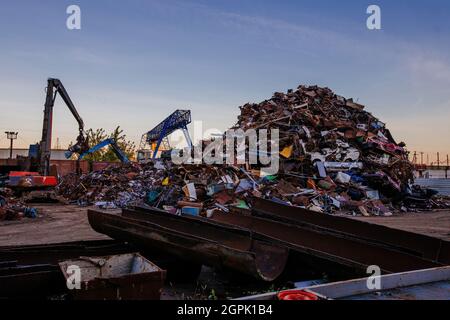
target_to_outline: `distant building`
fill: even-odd
[[[65,152],[68,150],[51,150],[51,160],[67,160],[65,157]],[[13,149],[13,159],[14,159],[18,156],[22,156],[27,157],[28,155],[28,149],[17,148]],[[10,149],[8,148],[0,148],[0,159],[9,159],[10,153]]]

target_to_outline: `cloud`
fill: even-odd
[[[69,49],[69,56],[74,60],[83,63],[106,66],[106,65],[110,65],[112,64],[112,60],[111,59],[108,55],[97,52],[93,52],[93,51],[83,47],[76,47]]]
[[[432,82],[440,83],[445,82],[446,87],[450,82],[450,62],[441,57],[439,57],[435,54],[427,54],[422,52],[416,54],[408,59],[406,63],[408,69],[415,78],[425,82],[434,81]]]
[[[271,46],[277,49],[284,49],[288,48],[292,51],[299,51],[313,56],[316,49],[324,53],[323,48],[331,48],[348,54],[357,55],[363,55],[371,53],[379,49],[368,41],[362,41],[343,33],[337,32],[331,28],[318,28],[305,24],[288,22],[284,20],[258,15],[248,15],[214,8],[210,6],[196,3],[184,2],[172,2],[164,5],[159,4],[157,8],[166,5],[165,11],[169,10],[180,11],[185,15],[188,9],[192,15],[202,15],[207,18],[215,24],[219,24],[229,29],[233,29],[233,34],[241,36],[245,35],[249,36],[248,40],[253,41],[257,41],[260,45]],[[380,56],[386,52],[382,50],[379,50]],[[331,20],[329,25],[334,26]]]

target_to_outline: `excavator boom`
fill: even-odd
[[[91,148],[79,156],[78,160],[82,160],[86,155],[93,153],[103,148],[108,145],[110,145],[113,151],[119,160],[123,163],[130,163],[130,161],[126,155],[120,148],[117,144],[115,140],[115,139],[110,138],[112,139],[107,139],[101,142],[95,146]]]
[[[50,78],[48,81],[44,114],[42,137],[39,149],[39,172],[45,176],[49,175],[52,137],[53,109],[57,94],[59,94],[67,106],[78,123],[79,131],[76,144],[69,149],[71,153],[75,152],[81,154],[89,149],[88,142],[84,134],[84,123],[62,83],[59,79]]]

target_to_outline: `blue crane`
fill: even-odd
[[[155,159],[158,153],[159,149],[164,142],[168,140],[168,136],[177,130],[181,129],[183,132],[188,144],[189,148],[193,147],[192,141],[190,137],[187,129],[187,125],[191,123],[191,110],[177,110],[168,117],[154,128],[142,136],[140,150],[141,148],[141,152],[147,144],[151,145],[156,144],[156,148],[153,151],[153,159]]]

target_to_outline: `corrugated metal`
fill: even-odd
[[[425,187],[437,190],[440,194],[448,196],[450,196],[450,179],[415,179],[415,184]]]

